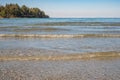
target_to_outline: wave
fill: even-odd
[[[120,22],[45,22],[47,23],[34,24],[34,26],[120,26]]]
[[[51,61],[62,60],[82,60],[97,59],[107,59],[116,58],[120,58],[120,52],[97,52],[95,53],[80,54],[71,54],[65,55],[51,56],[0,56],[0,61],[15,61],[13,60],[26,61],[33,60],[46,61],[53,60]]]
[[[112,37],[120,38],[120,34],[44,34],[46,35],[42,34],[0,34],[0,37],[15,37],[28,38],[81,38],[94,37],[109,37],[107,38]]]

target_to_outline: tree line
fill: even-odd
[[[17,18],[15,17],[22,18],[49,18],[49,16],[45,14],[46,13],[38,8],[30,8],[25,5],[22,5],[21,7],[17,4],[7,4],[4,6],[0,5],[0,18]]]

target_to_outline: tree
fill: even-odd
[[[18,4],[10,4],[9,9],[9,11],[10,9],[9,14],[16,17],[21,17],[21,10]],[[11,17],[10,15],[9,17]]]
[[[0,17],[6,17],[5,13],[6,15],[5,10],[4,6],[0,6]]]
[[[0,6],[0,17],[6,18],[19,17],[30,17],[35,18],[33,17],[38,18],[48,18],[50,17],[43,12],[45,11],[42,11],[38,8],[30,8],[25,5],[24,4],[21,8],[18,4],[7,4],[4,6]]]
[[[21,8],[22,12],[22,16],[24,17],[29,15],[29,8],[27,6],[23,5]]]

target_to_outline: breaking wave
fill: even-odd
[[[116,58],[116,57],[120,58],[120,52],[95,52],[97,53],[93,53],[81,54],[71,54],[65,55],[51,56],[0,56],[0,61],[10,61],[17,60],[22,61],[35,60],[46,61],[53,60],[51,61],[62,60],[82,60],[97,59],[107,59]]]
[[[15,37],[28,38],[81,38],[94,37],[115,37],[120,38],[120,34],[44,34],[46,35],[42,34],[0,34],[0,37]]]
[[[34,24],[35,27],[35,25],[38,26],[120,26],[120,22],[45,22],[47,23]]]

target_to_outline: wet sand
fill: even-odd
[[[45,60],[34,60],[30,59],[26,60],[20,60],[16,59],[16,60],[12,58],[12,60],[0,60],[0,79],[3,80],[120,80],[120,61],[119,52],[107,52],[93,53],[79,54],[80,53],[75,54],[71,54],[63,53],[56,51],[45,50],[37,49],[29,48],[31,49],[6,49],[0,50],[0,57],[11,58],[11,56],[24,57],[26,58],[36,56],[36,57],[43,56],[51,56],[51,58],[55,57],[56,56],[58,57],[63,56],[60,59],[54,60],[49,59]],[[96,57],[87,57],[86,59],[77,57],[82,56],[88,55],[90,56],[91,54],[98,55],[98,54],[101,55],[96,58]],[[68,57],[75,57],[70,59],[66,58],[63,59],[64,55],[65,56]],[[76,58],[77,58],[79,59],[73,59]],[[107,54],[107,55],[104,54],[108,53]],[[114,55],[117,54],[116,56]],[[50,57],[45,57],[48,58]],[[88,58],[90,59],[87,59]]]

